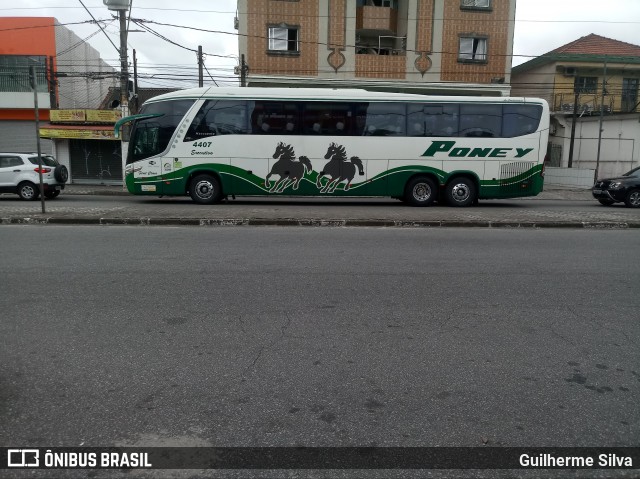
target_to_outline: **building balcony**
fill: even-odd
[[[397,30],[398,14],[397,9],[391,7],[371,6],[363,6],[357,7],[356,14],[356,31],[367,31],[391,34],[395,34]]]
[[[579,95],[577,109],[578,116],[593,115],[599,115],[602,110],[605,114],[616,113],[628,113],[637,111],[637,105],[633,102],[616,95],[606,95],[603,103],[601,94],[593,93],[584,93]],[[555,95],[553,109],[554,112],[573,114],[574,111],[575,93],[560,93]]]
[[[356,77],[366,78],[389,79],[406,79],[406,55],[356,55]]]

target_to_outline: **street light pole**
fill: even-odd
[[[605,95],[607,94],[606,87],[607,63],[607,57],[605,54],[604,62],[604,66],[602,86],[602,92],[600,108],[599,128],[597,153],[596,166],[594,173],[594,183],[597,181],[599,173],[600,159],[603,125],[604,107]]]
[[[129,114],[128,103],[128,69],[127,44],[126,10],[119,10],[118,12],[120,28],[120,61],[121,65],[120,86],[120,105],[123,118]],[[123,136],[123,142],[125,139]]]
[[[102,0],[108,9],[117,11],[119,19],[120,37],[120,49],[119,47],[121,69],[120,78],[120,106],[122,118],[129,116],[128,93],[128,70],[127,47],[127,36],[126,13],[129,8],[129,0]],[[124,126],[121,135],[121,154],[123,181],[123,189],[126,189],[124,178],[129,137],[128,128]]]

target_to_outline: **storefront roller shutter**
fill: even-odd
[[[70,140],[70,161],[71,173],[74,183],[110,183],[121,184],[123,177],[122,172],[121,145],[121,141],[97,140]]]

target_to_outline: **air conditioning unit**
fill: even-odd
[[[577,76],[576,75],[576,68],[574,67],[564,67],[564,76],[571,77]]]

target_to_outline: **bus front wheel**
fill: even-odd
[[[208,175],[198,175],[191,179],[189,189],[190,195],[194,202],[201,204],[213,204],[219,201],[222,197],[222,189],[219,181],[216,177]]]
[[[436,199],[438,190],[435,182],[431,179],[427,177],[418,177],[412,179],[407,183],[405,191],[404,201],[413,206],[430,206]]]
[[[464,177],[455,177],[446,185],[445,194],[449,205],[464,207],[468,206],[474,203],[476,199],[476,189],[475,184],[471,179]]]

